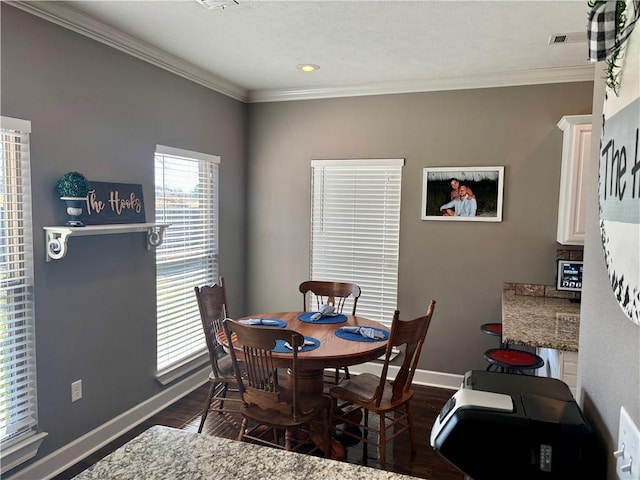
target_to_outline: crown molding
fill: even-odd
[[[101,22],[61,2],[44,1],[26,2],[21,0],[5,2],[27,12],[76,32],[232,98],[247,103],[255,103],[350,97],[470,89],[504,87],[543,84],[588,81],[594,81],[595,69],[593,64],[562,68],[552,68],[523,71],[509,71],[463,77],[340,85],[325,87],[310,87],[249,91],[186,61]]]
[[[90,16],[76,10],[62,2],[44,1],[27,2],[23,1],[11,1],[6,3],[51,22],[121,51],[208,88],[235,99],[246,102],[248,97],[248,91],[222,78],[217,76],[186,61],[101,22]]]
[[[456,90],[520,86],[542,84],[594,81],[595,69],[593,63],[584,66],[541,69],[525,71],[509,71],[463,77],[433,79],[375,83],[312,88],[280,89],[257,91],[250,91],[247,103],[253,103],[318,99],[410,93]]]

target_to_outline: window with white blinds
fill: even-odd
[[[156,222],[169,223],[170,227],[165,231],[163,243],[156,250],[157,330],[157,376],[161,382],[163,377],[173,379],[177,375],[171,373],[191,364],[200,357],[206,362],[206,345],[193,286],[209,285],[215,283],[218,276],[218,174],[220,157],[157,145],[155,158],[155,182]]]
[[[0,336],[1,341],[0,366],[0,451],[5,452],[7,448],[35,434],[37,427],[36,379],[33,286],[33,258],[29,145],[30,122],[21,120],[2,117],[0,159],[0,302],[1,313]],[[3,464],[7,461],[3,454]]]
[[[357,314],[390,325],[397,303],[397,291],[401,182],[403,159],[360,159],[356,160],[312,160],[311,276],[312,280],[326,280],[358,283],[362,290],[357,306]]]

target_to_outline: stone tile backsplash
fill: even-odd
[[[514,291],[516,295],[570,299],[579,298],[579,292],[561,291],[556,290],[555,285],[526,284],[516,283],[509,283],[505,282],[503,285],[503,290],[508,291]],[[558,249],[556,252],[556,260],[570,260],[583,261],[583,249]]]
[[[572,250],[566,249],[557,249],[556,252],[556,260],[570,260],[583,261],[583,250],[581,249]]]
[[[556,290],[555,286],[551,285],[530,284],[510,283],[505,282],[503,285],[503,290],[508,291],[514,291],[515,295],[557,298],[572,299],[580,297],[578,292],[560,291]]]

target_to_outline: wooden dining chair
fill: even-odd
[[[318,309],[324,304],[332,305],[337,313],[342,313],[347,299],[351,298],[353,302],[351,315],[355,315],[356,311],[357,302],[361,294],[361,289],[358,285],[354,283],[323,281],[315,281],[311,280],[302,282],[298,287],[303,296],[303,311]],[[313,294],[309,296],[309,292]]]
[[[210,410],[216,411],[220,413],[228,411],[239,412],[239,404],[235,410],[225,408],[225,402],[240,403],[240,398],[227,398],[227,394],[230,388],[235,390],[237,381],[231,357],[227,354],[218,340],[217,334],[222,330],[222,322],[229,314],[226,297],[226,291],[223,277],[221,276],[218,283],[211,286],[194,287],[206,342],[212,371],[209,376],[209,390],[204,406],[198,433],[202,431],[205,421]],[[219,405],[215,408],[211,407],[217,401]]]
[[[333,306],[336,313],[343,313],[345,304],[349,298],[353,301],[351,315],[355,315],[358,300],[361,294],[361,289],[356,283],[324,281],[315,281],[312,280],[303,282],[299,285],[299,289],[303,296],[303,311],[319,310],[323,304],[328,304]],[[350,377],[348,367],[336,368],[334,382],[336,384],[340,382],[340,368],[345,372],[344,378],[348,379]]]
[[[426,315],[407,321],[400,321],[399,312],[395,311],[381,375],[377,376],[369,373],[364,373],[346,380],[330,389],[331,405],[330,423],[332,430],[337,432],[340,424],[357,428],[346,428],[338,433],[356,438],[364,442],[363,459],[367,456],[367,445],[374,445],[379,449],[381,468],[386,469],[386,444],[407,430],[409,434],[412,455],[416,452],[416,442],[410,410],[410,401],[413,396],[412,381],[435,307],[436,302],[432,300],[428,307]],[[404,346],[404,356],[402,364],[394,380],[387,380],[392,348]],[[369,412],[379,415],[379,427],[369,424]],[[363,416],[353,415],[353,411],[360,408],[364,410]],[[370,438],[368,433],[374,433],[377,438]]]
[[[311,453],[319,447],[326,451],[330,448],[328,421],[329,400],[320,394],[304,394],[298,387],[298,346],[304,345],[304,336],[292,330],[287,329],[245,325],[227,318],[223,325],[229,344],[242,347],[243,361],[246,367],[246,376],[237,375],[237,381],[243,403],[241,409],[243,417],[238,441],[250,441],[287,450],[298,450],[302,445],[309,444],[309,439],[315,439],[317,444],[307,453]],[[274,364],[272,354],[278,340],[289,343],[291,347],[291,362],[287,385],[281,385]],[[237,367],[239,363],[235,348],[230,348],[233,365]],[[282,431],[284,431],[284,444],[282,444]],[[248,428],[249,420],[252,425]]]

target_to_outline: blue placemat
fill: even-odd
[[[239,322],[245,325],[258,326],[268,327],[275,328],[283,328],[288,324],[284,320],[272,318],[252,318],[250,319],[239,320]],[[264,323],[254,323],[250,321],[254,321],[261,320],[267,320],[266,324]],[[274,323],[277,322],[277,324]]]
[[[334,324],[346,322],[347,318],[344,314],[338,314],[334,316],[324,316],[319,319],[313,322],[310,317],[318,312],[305,312],[298,316],[299,320],[307,323],[322,324]]]
[[[372,327],[367,327],[380,332],[384,334],[384,338],[378,339],[374,339],[365,337],[357,333],[353,333],[342,330],[339,328],[335,331],[335,335],[343,339],[352,341],[365,342],[371,342],[384,341],[388,340],[389,336],[389,332],[383,329]]]
[[[305,342],[312,342],[314,345],[305,345],[297,351],[300,353],[311,351],[319,347],[321,342],[316,338],[310,337],[305,336]],[[280,353],[292,353],[292,350],[284,346],[285,340],[276,340],[276,346],[273,350],[273,352]]]

